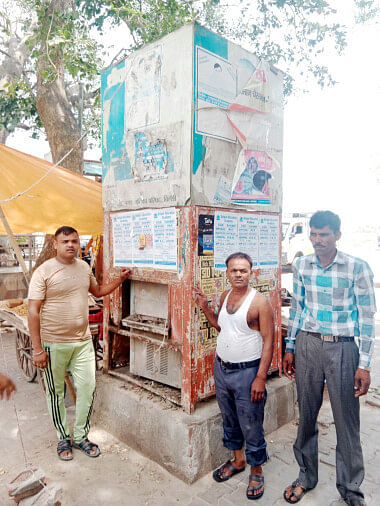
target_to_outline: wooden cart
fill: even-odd
[[[33,365],[32,354],[32,346],[26,317],[19,316],[10,309],[0,308],[0,319],[6,321],[16,329],[16,339],[15,343],[17,360],[21,371],[23,375],[28,382],[33,382],[37,379],[43,391],[45,390],[42,371]],[[90,331],[92,335],[95,352],[97,369],[99,367],[99,363],[102,359],[102,347],[99,341],[99,337],[101,333],[102,319],[98,318],[97,321],[91,321],[93,318],[90,317]],[[75,392],[67,373],[65,381],[71,396],[75,402]],[[97,305],[94,309],[90,309],[90,315],[102,309]]]

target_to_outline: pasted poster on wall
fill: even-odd
[[[277,267],[279,264],[279,217],[272,215],[244,214],[224,212],[215,214],[214,227],[214,268],[222,270],[226,270],[225,260],[231,254],[240,251],[249,255],[252,259],[254,269],[261,267]]]
[[[200,283],[200,287],[203,293],[206,295],[209,302],[209,306],[216,311],[218,307],[220,296],[223,292],[225,288],[225,273],[214,268],[214,260],[212,254],[207,256],[203,255],[199,256]],[[205,350],[216,348],[216,342],[218,331],[210,325],[205,315],[201,309],[200,311],[200,320],[199,335],[200,343]]]
[[[141,54],[136,54],[134,58],[127,60],[127,83],[125,95],[125,131],[132,130],[155,124],[160,123],[160,104],[161,82],[162,50],[162,46],[157,46]]]
[[[165,208],[163,209],[135,211],[116,213],[111,216],[112,220],[112,224],[114,255],[114,266],[126,266],[147,267],[165,270],[177,270],[178,263],[177,256],[177,229],[176,208]]]
[[[264,215],[260,217],[259,240],[259,253],[260,267],[277,267],[279,264],[279,217],[271,215]]]
[[[196,84],[197,88],[196,93],[197,101],[196,112],[196,132],[199,133],[234,142],[236,141],[236,135],[233,129],[229,123],[225,112],[236,98],[237,92],[237,69],[227,60],[198,46],[196,60]]]
[[[266,152],[258,150],[242,150],[239,157],[232,186],[233,186],[231,201],[238,204],[271,204],[270,188],[268,182],[273,177],[274,167],[273,160]]]

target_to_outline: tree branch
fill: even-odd
[[[11,55],[6,52],[0,48],[0,53],[1,53],[8,57],[9,58],[11,58]]]

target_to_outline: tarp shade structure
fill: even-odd
[[[71,226],[78,230],[79,235],[95,235],[103,232],[102,203],[102,189],[101,184],[91,180],[60,167],[54,167],[45,179],[40,182],[26,193],[8,202],[4,201],[24,191],[46,174],[53,165],[49,162],[21,152],[0,144],[0,204],[14,234],[23,234],[37,232],[54,233],[57,228],[63,225]],[[0,234],[6,234],[2,223],[0,221]]]

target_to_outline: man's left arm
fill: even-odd
[[[359,365],[355,375],[355,398],[367,393],[371,381],[369,369],[374,346],[375,332],[375,328],[374,315],[376,311],[376,306],[373,281],[373,274],[367,263],[363,262],[360,266],[359,270],[354,279],[354,291],[358,318],[359,344]]]
[[[272,359],[273,354],[274,332],[273,310],[268,300],[263,296],[261,296],[258,308],[259,316],[259,327],[263,342],[262,353],[259,369],[251,387],[251,402],[259,402],[264,398],[267,375]]]
[[[107,284],[98,285],[94,277],[92,275],[90,283],[89,292],[93,295],[98,298],[109,294],[115,290],[119,286],[120,286],[130,273],[130,269],[124,268],[120,270],[120,276]]]

